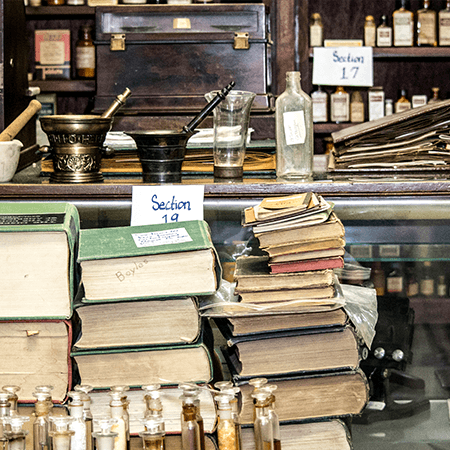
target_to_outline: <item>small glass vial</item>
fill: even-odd
[[[409,2],[406,0],[401,0],[401,4],[400,8],[394,11],[393,16],[393,24],[394,46],[405,47],[409,47],[413,46],[414,42],[414,15],[409,9]]]
[[[436,28],[437,20],[437,15],[435,11],[430,8],[430,0],[423,0],[423,8],[417,11],[417,46],[437,46],[437,32]]]
[[[19,398],[17,393],[20,391],[20,386],[14,385],[6,385],[2,387],[3,392],[5,392],[9,394],[10,409],[10,415],[19,415],[18,408],[18,402]]]
[[[127,420],[124,416],[124,410],[123,403],[121,397],[122,396],[121,392],[117,392],[111,391],[109,394],[111,398],[110,403],[110,411],[112,419],[113,418],[117,420],[112,426],[111,431],[118,434],[117,435],[114,440],[114,450],[128,450],[127,431]]]
[[[432,268],[431,261],[425,261],[422,268],[420,281],[419,283],[420,295],[428,297],[434,295],[435,291],[435,282],[432,273]]]
[[[14,415],[2,419],[4,423],[9,429],[4,429],[4,435],[8,441],[8,450],[26,450],[26,436],[28,433],[28,431],[23,429],[23,424],[31,419],[28,416]]]
[[[8,441],[4,433],[6,429],[3,419],[10,417],[10,409],[11,405],[9,399],[9,393],[5,392],[0,392],[0,442],[2,450],[6,450],[8,445]]]
[[[49,433],[52,439],[52,446],[53,450],[71,450],[71,439],[75,432],[69,429],[70,425],[73,421],[73,417],[69,416],[50,416],[50,421],[52,422],[53,426]]]
[[[338,123],[344,122],[348,122],[350,118],[350,100],[349,95],[342,86],[338,86],[335,92],[331,94],[331,121]]]
[[[439,42],[439,46],[450,46],[450,0],[446,0],[446,8],[439,11],[438,16]]]
[[[375,47],[376,41],[376,26],[374,18],[372,15],[368,15],[365,19],[364,26],[364,45],[368,47]]]
[[[200,398],[199,400],[200,389],[198,386],[189,384],[182,384],[178,387],[182,389],[183,393],[181,398],[183,403],[189,404],[193,404],[195,408],[195,419],[197,423],[198,427],[199,436],[200,450],[205,450],[205,442],[204,425],[203,418],[201,414],[200,405]],[[182,418],[184,417],[182,413]]]
[[[96,444],[96,450],[114,450],[114,443],[115,439],[118,435],[117,433],[112,431],[112,427],[117,423],[117,419],[110,417],[101,417],[95,420],[96,425],[100,428],[100,431],[93,432],[93,436],[95,440]]]
[[[126,431],[126,441],[127,449],[131,448],[130,447],[130,419],[128,409],[129,404],[126,393],[129,389],[129,386],[123,385],[117,385],[112,387],[111,388],[111,392],[115,392],[120,394],[120,399],[122,403],[123,413],[123,417],[125,421]]]
[[[87,450],[87,429],[83,414],[83,403],[82,398],[83,392],[71,391],[67,395],[72,399],[69,403],[69,409],[70,415],[73,419],[69,427],[74,433],[71,438],[71,446],[72,450]]]
[[[273,433],[274,450],[281,450],[281,438],[279,418],[276,409],[275,404],[276,398],[274,393],[278,386],[272,384],[270,385],[268,384],[261,388],[261,390],[270,394],[269,401],[270,403],[268,409],[268,413],[271,423],[272,423]]]
[[[321,15],[318,13],[312,13],[310,20],[310,47],[319,47],[323,46],[323,25]]]
[[[237,397],[240,392],[240,388],[233,386],[231,381],[218,381],[214,385],[220,392],[222,394],[228,395],[230,398],[230,402],[232,410],[232,415],[234,422],[235,426],[236,444],[236,450],[242,450],[242,439],[241,426],[240,411],[239,402]]]
[[[217,427],[217,434],[219,450],[236,450],[237,446],[236,425],[234,421],[232,410],[231,401],[233,397],[231,397],[225,394],[219,394],[215,396],[215,400],[217,403],[217,414],[218,418]]]
[[[199,425],[196,419],[196,408],[193,401],[192,397],[186,397],[182,396],[181,430],[182,446],[182,450],[201,450],[200,436],[200,432]]]
[[[392,99],[386,99],[385,102],[385,116],[389,116],[393,114],[394,112],[394,104]]]
[[[392,267],[392,271],[388,275],[386,279],[386,287],[387,293],[392,294],[398,294],[400,295],[405,293],[405,279],[403,271],[400,263],[394,263]]]
[[[94,450],[94,439],[92,434],[93,430],[93,416],[91,410],[91,399],[89,395],[93,388],[93,386],[87,385],[78,385],[74,387],[75,392],[81,392],[81,399],[83,403],[83,418],[85,422],[86,426],[86,432],[87,450]]]
[[[429,101],[427,102],[430,104],[438,102],[442,101],[441,100],[439,97],[439,93],[440,89],[439,87],[433,87],[432,90],[433,94]]]
[[[49,417],[52,406],[50,399],[50,394],[45,392],[33,392],[33,396],[36,398],[35,407],[35,419],[33,425],[33,450],[46,450],[51,449],[51,439],[49,434],[50,426],[50,421]]]
[[[144,391],[144,399],[146,407],[144,417],[146,419],[162,417],[163,415],[163,408],[160,396],[160,392],[161,384],[151,384],[142,386],[142,390]]]
[[[354,91],[351,96],[350,111],[350,121],[353,123],[364,122],[364,104],[361,93],[358,91]]]
[[[273,426],[269,415],[270,399],[271,395],[259,389],[251,394],[254,401],[254,426],[255,446],[255,450],[274,450]]]
[[[276,99],[275,108],[276,148],[276,174],[278,179],[285,180],[306,180],[312,177],[314,145],[312,107],[311,97],[306,94],[302,89],[300,83],[300,72],[287,72],[286,77],[286,90]]]
[[[369,112],[368,110],[369,121],[375,120],[385,116],[385,94],[382,87],[373,87],[368,90],[368,98]]]
[[[165,430],[164,421],[162,417],[154,417],[152,418],[148,418],[143,421],[144,422],[145,430],[139,433],[139,435],[142,439],[143,446],[143,450],[165,450]]]
[[[388,25],[387,21],[387,17],[388,16],[384,15],[381,18],[381,22],[379,26],[377,28],[377,46],[380,47],[391,47],[392,45],[392,28]]]
[[[92,26],[88,25],[82,25],[80,29],[79,38],[76,44],[76,70],[78,78],[94,78],[95,76],[96,61],[95,56],[95,47],[92,38]]]
[[[395,113],[398,113],[411,109],[411,105],[410,101],[406,98],[407,94],[406,90],[401,90],[400,92],[400,96],[396,103],[395,104]]]
[[[311,95],[313,115],[313,122],[317,123],[328,122],[328,94],[326,91],[322,90],[321,86],[318,86],[317,90],[312,92]]]

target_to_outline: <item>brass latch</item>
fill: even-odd
[[[125,41],[126,35],[124,34],[112,34],[111,37],[110,46],[110,50],[113,51],[124,51],[125,49]]]
[[[249,33],[247,32],[236,32],[234,38],[233,49],[240,50],[244,50],[249,49]]]

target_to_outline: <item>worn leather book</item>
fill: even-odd
[[[338,238],[334,238],[312,241],[313,242],[292,243],[286,243],[281,245],[265,247],[264,252],[268,254],[270,258],[274,258],[278,256],[297,254],[301,254],[332,249],[341,249],[345,247],[345,240],[343,236]]]

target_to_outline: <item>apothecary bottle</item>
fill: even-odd
[[[52,446],[53,450],[71,450],[71,439],[74,434],[74,431],[70,430],[70,424],[73,422],[74,418],[70,416],[50,416],[50,421],[53,423],[52,428],[49,432],[52,440]]]
[[[369,121],[377,119],[384,117],[385,113],[385,94],[383,88],[379,86],[375,86],[368,89],[368,113]]]
[[[49,450],[51,447],[51,439],[49,434],[50,426],[50,421],[49,419],[51,407],[51,402],[49,393],[41,392],[33,392],[33,396],[36,398],[35,407],[35,418],[33,424],[33,450]]]
[[[450,46],[450,0],[447,0],[446,4],[446,8],[439,11],[438,16],[438,26],[439,42],[439,46]]]
[[[112,426],[111,431],[118,434],[117,435],[114,440],[114,450],[128,450],[127,430],[126,417],[124,417],[124,409],[122,401],[120,392],[115,392],[111,391],[109,394],[111,398],[110,403],[110,414],[112,418],[116,419],[116,422]]]
[[[96,61],[95,54],[95,47],[92,38],[92,27],[89,25],[83,25],[80,29],[80,33],[78,41],[76,43],[76,69],[78,78],[94,78],[95,76]]]
[[[344,89],[342,86],[338,86],[335,92],[331,94],[330,102],[331,104],[331,121],[338,123],[344,122],[348,122],[350,118],[350,97],[348,93]]]
[[[215,400],[217,404],[217,434],[219,450],[237,450],[238,446],[238,437],[236,434],[236,425],[234,421],[231,403],[233,397],[222,393],[215,396]]]
[[[413,46],[414,42],[414,14],[409,9],[409,2],[406,0],[401,0],[401,4],[400,8],[394,11],[393,16],[393,26],[394,42],[394,46],[398,46],[403,47]]]
[[[275,450],[274,445],[273,426],[269,416],[270,398],[270,394],[261,390],[257,390],[252,393],[252,397],[254,400],[254,426],[255,450]]]
[[[302,89],[300,83],[300,72],[287,72],[286,77],[286,90],[280,95],[276,101],[275,109],[276,144],[276,173],[278,178],[288,180],[305,180],[310,178],[312,174],[313,150],[314,142],[312,116],[312,102],[310,97]]]
[[[6,385],[2,387],[3,392],[5,392],[9,394],[10,409],[10,415],[19,415],[18,408],[18,399],[19,401],[18,393],[21,389],[20,386],[14,385]]]
[[[6,427],[3,420],[10,416],[10,409],[11,405],[9,399],[9,394],[5,392],[0,392],[0,450],[6,450],[8,445],[8,441],[4,433],[6,429]]]
[[[114,445],[115,439],[118,435],[118,433],[112,431],[112,427],[117,423],[117,420],[118,419],[106,416],[95,419],[95,422],[101,430],[92,433],[96,443],[95,450],[114,450]]]
[[[423,8],[417,11],[417,46],[437,46],[437,30],[436,32],[437,17],[436,12],[430,8],[430,0],[423,0]]]
[[[7,428],[4,432],[4,436],[8,439],[8,450],[26,450],[26,435],[28,434],[28,430],[23,429],[23,425],[31,419],[28,416],[14,415],[4,418],[3,421]]]
[[[312,13],[310,20],[310,47],[318,47],[323,46],[323,25],[321,15],[318,13]]]
[[[354,123],[364,122],[364,104],[362,96],[359,91],[354,91],[351,96],[350,111],[350,121]]]
[[[317,90],[313,91],[311,95],[313,114],[313,122],[317,123],[328,122],[328,93],[323,90],[321,86],[318,86]]]
[[[93,417],[91,409],[91,399],[89,394],[93,387],[89,385],[76,385],[74,388],[75,391],[81,393],[81,399],[83,403],[83,417],[86,426],[86,430],[87,450],[94,450],[94,439],[92,434],[93,430]]]
[[[439,102],[442,100],[439,98],[439,94],[440,88],[438,87],[433,87],[432,90],[433,94],[429,101],[427,102],[430,104]]]
[[[400,92],[400,96],[396,103],[395,104],[395,113],[397,113],[405,111],[411,109],[411,103],[407,98],[407,91],[402,89]]]
[[[125,422],[126,440],[126,446],[128,450],[130,447],[130,419],[128,410],[129,402],[127,398],[126,392],[129,390],[129,386],[123,385],[116,385],[111,387],[111,392],[119,395],[122,406],[122,416]]]
[[[364,26],[364,45],[368,47],[375,47],[376,41],[376,26],[374,18],[372,15],[368,15],[365,19]]]
[[[164,421],[162,417],[158,417],[148,417],[143,420],[144,424],[145,430],[140,432],[139,435],[142,439],[142,446],[143,450],[165,450],[165,430]]]
[[[70,430],[75,431],[71,438],[71,446],[72,450],[87,450],[87,430],[86,425],[83,414],[83,408],[82,393],[75,391],[69,391],[68,396],[72,399],[69,403],[69,409],[70,415],[73,419],[69,426]]]
[[[377,28],[377,46],[380,47],[391,47],[392,45],[392,28],[388,25],[387,21],[387,17],[388,16],[384,15],[381,18],[381,22],[379,26]]]

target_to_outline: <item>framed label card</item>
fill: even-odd
[[[373,51],[372,47],[315,47],[313,55],[313,77],[312,82],[314,85],[327,86],[354,86],[369,87],[373,86]]]

